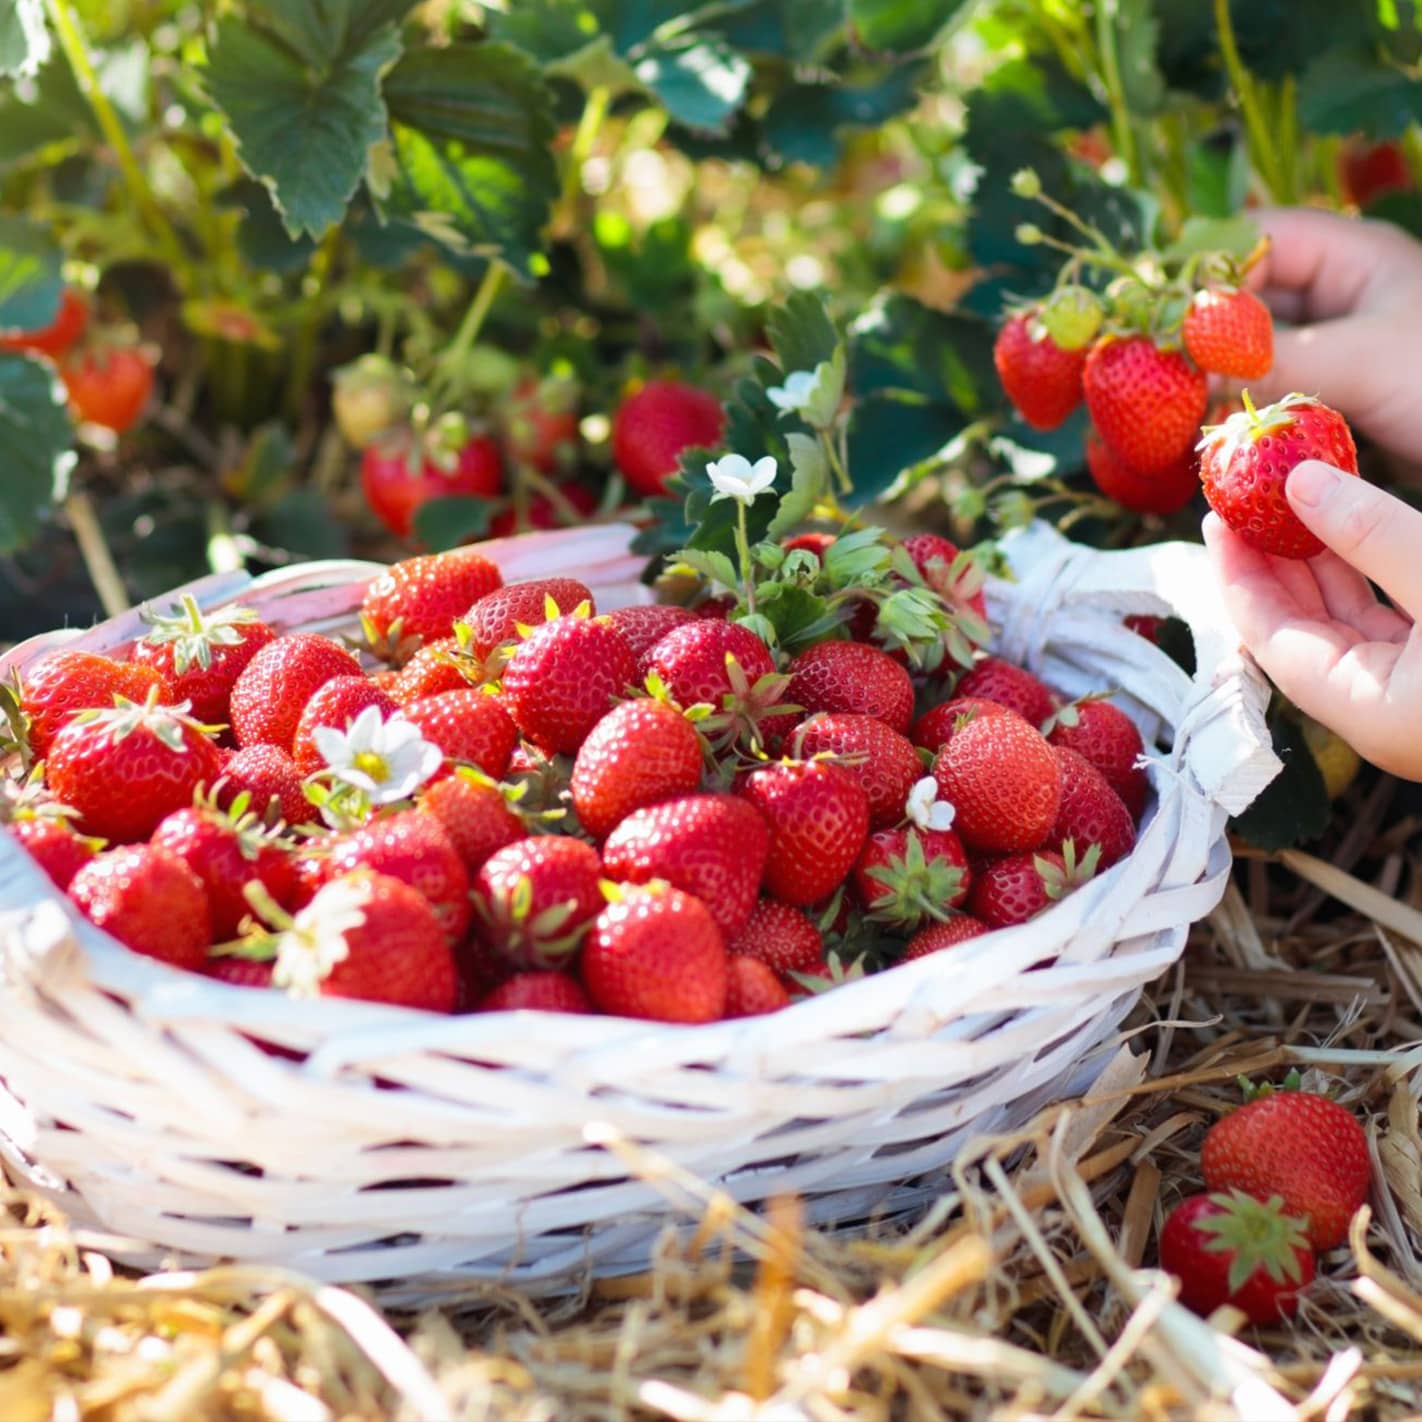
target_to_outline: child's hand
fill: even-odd
[[[1279,559],[1256,551],[1236,536],[1213,513],[1205,521],[1205,540],[1221,578],[1230,612],[1246,646],[1280,690],[1305,712],[1327,726],[1380,768],[1410,779],[1422,779],[1422,638],[1412,620],[1422,609],[1422,514],[1380,489],[1314,460],[1292,470],[1286,492],[1295,514],[1331,549],[1307,562]],[[1368,579],[1379,585],[1401,611],[1380,603]],[[1323,386],[1330,401],[1337,397],[1336,381]]]

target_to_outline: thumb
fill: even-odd
[[[1415,618],[1422,613],[1422,563],[1417,554],[1422,545],[1422,513],[1375,486],[1320,461],[1308,460],[1293,468],[1286,485],[1287,500],[1301,521],[1338,556],[1382,588],[1397,606]]]

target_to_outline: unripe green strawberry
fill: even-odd
[[[1074,351],[1089,345],[1101,327],[1104,314],[1100,300],[1088,289],[1072,283],[1057,289],[1044,304],[1041,311],[1042,324],[1057,346],[1066,351]]]
[[[414,391],[408,375],[386,357],[369,353],[332,373],[332,412],[341,435],[356,449],[363,449],[377,437],[403,421],[414,403]]]

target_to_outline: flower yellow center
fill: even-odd
[[[368,776],[377,783],[382,783],[389,778],[389,767],[385,758],[375,751],[361,751],[354,754],[353,763],[355,768]]]

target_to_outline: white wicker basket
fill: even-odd
[[[15,1179],[56,1199],[79,1223],[123,1236],[115,1254],[139,1265],[231,1259],[279,1263],[328,1280],[379,1282],[392,1297],[418,1301],[478,1280],[507,1279],[534,1290],[561,1289],[589,1269],[607,1274],[640,1268],[672,1212],[659,1192],[594,1142],[603,1123],[750,1203],[795,1190],[816,1222],[849,1223],[926,1200],[966,1137],[1015,1125],[1049,1101],[1085,1089],[1114,1046],[1116,1029],[1142,988],[1178,958],[1189,926],[1219,901],[1231,865],[1224,819],[1247,805],[1277,770],[1262,716],[1267,687],[1239,654],[1196,549],[1179,544],[1115,554],[1079,549],[1040,524],[1009,539],[1006,550],[1019,580],[989,589],[999,649],[1068,692],[1119,686],[1150,741],[1169,743],[1150,770],[1155,794],[1134,854],[1035,921],[846,986],[772,1016],[694,1028],[524,1013],[449,1018],[337,999],[299,1001],[204,980],[131,953],[78,918],[7,835],[0,838],[0,1154]],[[374,565],[324,562],[265,575],[206,578],[190,590],[208,607],[239,598],[285,629],[349,626]],[[533,536],[488,545],[509,580],[554,572],[582,575],[606,608],[645,597],[621,526]],[[1193,624],[1202,674],[1192,681],[1158,650],[1120,625],[1123,613],[1177,611]],[[58,644],[121,651],[140,629],[133,614],[89,630],[34,639],[0,660],[0,670],[26,666]]]

